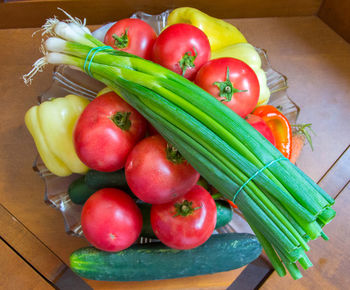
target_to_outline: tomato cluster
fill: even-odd
[[[197,184],[200,175],[181,155],[178,151],[161,136],[155,130],[141,115],[114,92],[108,92],[95,98],[86,108],[78,120],[74,133],[74,142],[76,151],[81,161],[91,168],[99,171],[110,172],[124,168],[128,185],[139,201],[152,204],[151,215],[151,223],[154,233],[164,244],[177,249],[191,249],[204,243],[213,232],[216,222],[216,208],[214,200],[207,190]],[[188,24],[177,24],[169,26],[157,37],[151,26],[141,20],[135,19],[124,19],[113,25],[105,35],[105,43],[116,49],[137,55],[155,62],[193,81],[242,117],[247,117],[247,121],[273,143],[275,142],[272,133],[262,118],[248,114],[252,112],[258,102],[259,94],[259,82],[253,70],[242,61],[232,58],[225,58],[210,60],[210,45],[207,37],[200,29]],[[82,213],[82,228],[85,236],[92,245],[106,251],[117,251],[125,249],[135,242],[140,234],[142,226],[142,216],[135,200],[121,190],[112,188],[104,188],[93,194],[84,205]]]
[[[210,194],[201,187],[195,187],[200,175],[181,155],[174,147],[169,144],[158,134],[152,135],[146,132],[147,122],[140,114],[113,92],[108,92],[97,97],[88,105],[79,118],[74,131],[74,144],[79,158],[90,168],[104,172],[111,172],[124,168],[126,180],[132,192],[137,196],[140,201],[167,207],[163,208],[152,207],[152,212],[156,216],[159,211],[160,216],[152,219],[153,223],[157,224],[157,235],[166,245],[173,245],[173,238],[177,239],[174,247],[181,249],[194,247],[206,241],[214,230],[216,221],[216,210],[215,203]],[[88,241],[96,247],[106,251],[117,251],[127,248],[137,240],[142,228],[142,215],[134,200],[123,191],[112,188],[104,188],[93,194],[84,205],[81,218],[83,232]],[[164,234],[167,230],[172,229],[175,224],[183,224],[183,245],[179,242],[182,233]],[[198,233],[197,239],[191,239],[193,244],[186,242],[187,231],[193,227],[193,222]],[[207,220],[203,224],[203,216]]]

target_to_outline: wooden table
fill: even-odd
[[[272,274],[262,286],[266,289],[283,289],[297,286],[301,289],[310,289],[316,285],[326,287],[339,289],[349,281],[348,270],[350,266],[350,239],[348,233],[350,202],[349,198],[350,120],[350,45],[332,30],[317,17],[305,17],[238,19],[232,20],[242,31],[251,43],[267,50],[272,65],[275,69],[288,76],[289,94],[301,108],[299,123],[311,122],[317,135],[313,137],[315,150],[311,152],[310,147],[306,145],[297,164],[312,178],[319,183],[333,196],[340,200],[335,205],[339,215],[332,224],[324,229],[330,237],[330,242],[318,241],[312,244],[311,258],[315,266],[306,273],[304,279],[291,283],[289,277],[281,279]],[[9,29],[0,31],[2,50],[0,57],[0,134],[1,138],[0,145],[0,266],[1,272],[0,289],[17,289],[22,285],[32,289],[52,288],[54,284],[58,285],[67,271],[69,256],[72,251],[87,244],[85,240],[65,235],[62,214],[46,206],[43,201],[44,183],[30,168],[36,153],[34,144],[23,122],[24,113],[36,102],[36,97],[50,85],[50,68],[38,75],[31,86],[24,86],[21,76],[29,70],[32,63],[40,56],[39,48],[40,40],[38,36],[32,40],[31,35],[35,29]],[[91,287],[100,289],[123,288],[138,289],[142,288],[151,289],[226,289],[243,269],[232,271],[219,274],[153,282],[133,283],[113,283],[86,281]]]

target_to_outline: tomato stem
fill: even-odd
[[[309,143],[312,150],[312,151],[314,150],[312,142],[312,138],[309,132],[309,131],[314,134],[316,133],[312,130],[312,124],[310,123],[307,124],[299,124],[291,125],[291,127],[297,132],[295,133],[299,133],[305,136],[308,142]]]
[[[185,200],[181,203],[177,203],[174,205],[176,210],[176,215],[175,213],[174,217],[181,215],[182,216],[186,216],[190,215],[196,210],[202,208],[200,207],[193,208],[192,203],[193,205],[193,203],[187,200]]]
[[[115,40],[115,46],[119,49],[121,49],[127,47],[129,42],[128,33],[128,28],[126,28],[124,34],[123,34],[120,36],[116,35],[118,34],[113,34],[112,36]]]
[[[118,112],[113,116],[112,116],[111,120],[120,128],[125,131],[128,131],[131,125],[131,121],[129,118],[131,114],[131,112]]]
[[[195,55],[191,55],[191,51],[186,52],[182,58],[179,62],[180,67],[182,71],[182,76],[184,76],[187,69],[190,68],[194,68],[195,66],[194,62],[198,54],[196,49],[193,46],[194,54]]]
[[[223,82],[214,82],[214,86],[215,85],[219,88],[220,92],[219,91],[219,96],[225,98],[220,101],[229,101],[231,100],[234,93],[245,92],[247,92],[247,90],[239,90],[233,87],[233,85],[229,77],[229,68],[227,65],[226,80]]]
[[[168,160],[175,164],[179,164],[183,162],[184,160],[184,159],[180,152],[173,146],[169,144],[167,144],[166,152],[166,156]]]

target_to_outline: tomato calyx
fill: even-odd
[[[198,54],[196,49],[193,46],[194,54],[195,55],[191,55],[191,51],[186,52],[182,58],[179,62],[180,67],[182,71],[182,76],[184,76],[187,69],[190,68],[194,68],[195,66],[194,62]]]
[[[173,146],[169,144],[167,144],[166,152],[166,156],[168,160],[175,164],[179,164],[183,162],[184,160],[184,159],[180,152]]]
[[[129,118],[131,114],[131,112],[118,112],[113,116],[112,116],[111,120],[121,129],[125,131],[128,131],[131,126],[131,121]]]
[[[239,90],[233,87],[233,85],[229,77],[229,68],[227,65],[226,80],[223,82],[214,82],[213,86],[214,85],[215,85],[219,88],[220,92],[219,91],[219,96],[223,98],[221,101],[231,101],[232,97],[235,93],[243,92],[247,92],[247,90]]]
[[[193,208],[193,203],[187,200],[184,200],[184,201],[180,203],[176,203],[174,206],[176,211],[176,213],[174,216],[174,217],[179,216],[183,216],[185,217],[192,214],[195,210],[202,208],[200,207]]]
[[[129,42],[128,33],[128,28],[126,28],[124,34],[123,34],[120,36],[116,35],[118,34],[113,34],[112,36],[115,41],[115,43],[114,43],[117,48],[120,49],[127,47]]]

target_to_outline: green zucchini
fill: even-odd
[[[255,260],[260,254],[262,248],[255,236],[250,234],[236,233],[213,235],[206,243],[192,250],[177,250],[169,248],[160,243],[143,244],[143,245],[138,244],[122,251],[113,253],[101,251],[92,247],[84,248],[78,250],[72,253],[70,257],[70,266],[73,271],[82,277],[95,280],[112,281],[141,281],[167,279],[208,274],[232,270],[243,266]]]
[[[221,200],[215,200],[217,211],[217,216],[216,229],[220,227],[224,226],[232,220],[233,215],[231,207],[227,201]],[[143,224],[141,234],[142,237],[152,238],[157,239],[156,235],[154,233],[151,225],[150,216],[151,208],[151,204],[145,203],[139,203],[138,205],[141,211],[143,219]]]
[[[72,202],[76,203],[77,204],[84,204],[87,199],[94,193],[98,190],[88,186],[85,182],[85,176],[81,176],[70,184],[68,189],[68,193]]]
[[[126,181],[125,174],[123,169],[120,170],[112,172],[102,172],[94,170],[89,170],[86,175],[85,177],[85,181],[88,186],[92,188],[98,189],[110,187],[115,188],[124,189],[128,189],[128,186]]]

